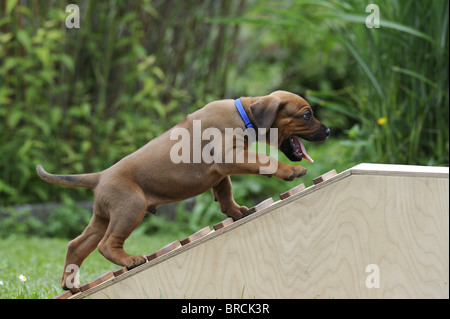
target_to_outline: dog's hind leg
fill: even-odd
[[[98,246],[99,251],[105,258],[118,265],[125,266],[129,269],[136,267],[146,262],[146,257],[141,255],[137,256],[133,256],[128,254],[124,251],[123,246],[125,241],[136,227],[140,224],[146,212],[147,204],[144,195],[131,192],[126,194],[126,200],[122,201],[110,211],[110,221],[104,237],[100,242]]]
[[[67,290],[75,287],[75,275],[84,260],[97,246],[103,237],[108,225],[108,220],[97,215],[94,209],[94,213],[89,224],[80,236],[69,242],[66,254],[65,262],[61,284],[62,288]]]

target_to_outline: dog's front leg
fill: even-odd
[[[247,213],[248,208],[244,206],[239,206],[234,200],[232,193],[232,186],[231,181],[229,176],[224,177],[217,185],[212,188],[214,199],[219,202],[222,213],[226,214],[229,217],[233,218],[233,220],[237,220],[243,217],[243,214]]]
[[[245,159],[242,161],[237,160],[230,163],[225,163],[220,165],[219,173],[226,175],[254,174],[268,176],[274,176],[283,180],[290,181],[301,176],[305,175],[307,170],[303,167],[299,165],[292,165],[279,162],[278,160],[265,154],[257,154],[250,152],[246,150],[234,150],[234,159]]]

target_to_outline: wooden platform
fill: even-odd
[[[69,298],[306,298],[449,298],[449,168],[393,165],[361,164],[339,174],[327,173],[310,187],[298,187],[282,194],[282,199],[235,222],[229,220],[214,227],[215,231],[204,231],[205,235],[181,246],[176,243],[173,249],[137,268],[127,271],[117,271],[117,276],[106,276],[106,281]]]

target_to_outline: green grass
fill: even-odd
[[[53,298],[64,291],[60,288],[60,283],[66,248],[69,240],[54,238],[22,237],[12,236],[6,239],[0,239],[0,283],[0,299],[24,299]],[[125,249],[131,254],[150,254],[172,241],[182,239],[185,234],[156,234],[152,236],[147,236],[136,232],[130,236],[125,245]],[[109,262],[95,250],[85,261],[80,270],[80,279],[82,283],[86,283],[109,271],[121,268]],[[22,275],[27,278],[24,282],[18,278]]]

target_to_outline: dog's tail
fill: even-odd
[[[83,187],[94,188],[98,184],[100,177],[100,173],[81,174],[73,175],[61,175],[51,174],[46,172],[41,165],[37,165],[36,169],[38,174],[40,178],[47,182],[55,184],[67,186],[72,187]]]

